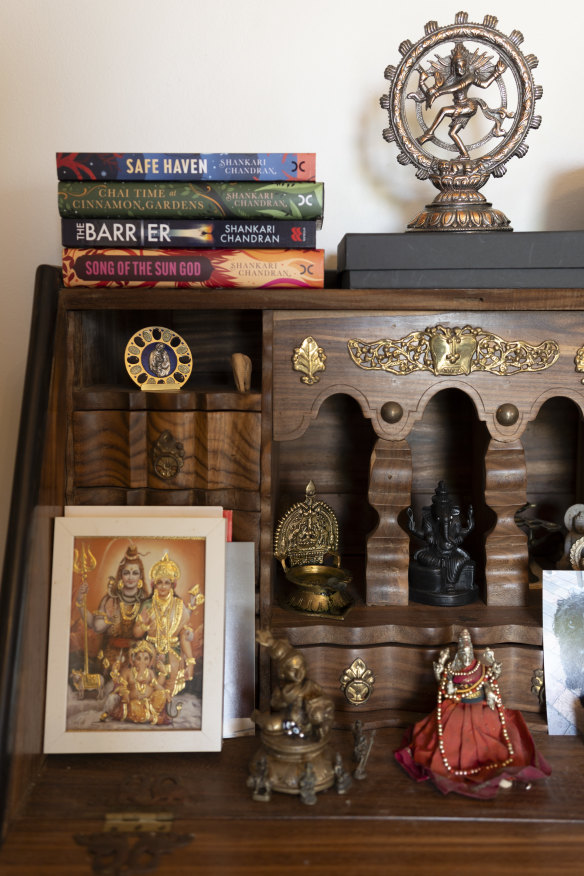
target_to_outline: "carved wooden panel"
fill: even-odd
[[[473,400],[479,419],[485,422],[492,437],[505,441],[516,440],[547,398],[562,395],[571,398],[584,411],[584,388],[574,358],[584,339],[581,326],[569,313],[536,311],[512,314],[489,312],[366,313],[357,315],[350,312],[303,312],[275,314],[274,346],[274,439],[285,441],[299,436],[316,416],[323,401],[332,393],[345,392],[357,400],[379,437],[396,440],[404,438],[422,414],[429,399],[439,390],[449,387],[461,389]],[[305,384],[293,366],[294,352],[307,336],[313,338],[326,357],[325,366],[313,384]],[[468,350],[448,337],[445,349],[432,348],[433,334],[440,326],[449,331],[469,329],[476,346]],[[383,419],[382,410],[386,403],[399,404],[404,414],[395,421]],[[517,418],[511,421],[497,416],[500,407],[509,403],[517,407]],[[380,348],[378,341],[388,341]]]

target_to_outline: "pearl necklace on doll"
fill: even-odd
[[[439,748],[442,760],[447,771],[453,776],[464,777],[475,775],[483,770],[493,770],[503,768],[513,762],[514,752],[507,728],[503,705],[497,681],[490,667],[481,664],[476,661],[470,670],[465,672],[458,669],[452,670],[452,662],[446,666],[441,674],[437,698],[437,706],[436,713]],[[446,755],[443,735],[442,712],[442,704],[445,699],[449,699],[458,705],[466,697],[476,695],[487,686],[493,694],[490,698],[498,712],[502,735],[506,745],[509,756],[502,762],[489,764],[466,770],[457,770],[452,767]],[[468,685],[453,683],[453,677],[460,678],[467,678],[476,673],[478,666],[482,667],[477,680]]]

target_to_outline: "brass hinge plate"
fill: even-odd
[[[172,827],[173,815],[167,812],[157,813],[129,812],[123,812],[119,813],[107,813],[105,817],[104,833],[125,833],[129,832],[170,833]]]

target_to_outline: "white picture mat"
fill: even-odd
[[[83,517],[69,516],[55,519],[54,549],[46,703],[44,752],[49,753],[99,753],[193,751],[220,751],[222,742],[222,727],[225,608],[225,521],[223,517],[181,519],[175,516],[170,519],[146,517]],[[205,581],[202,709],[201,730],[153,729],[147,732],[142,730],[113,730],[85,731],[66,731],[69,663],[69,637],[73,581],[73,544],[76,537],[106,536],[117,537],[124,534],[138,543],[141,536],[205,539]]]
[[[559,608],[568,608],[574,601],[579,602],[584,608],[584,591],[583,572],[574,570],[543,571],[542,609],[543,614],[544,666],[545,689],[548,729],[549,735],[576,735],[584,732],[584,709],[577,691],[568,686],[565,667],[565,652],[562,660],[562,651],[566,646],[566,637],[562,630],[562,624],[558,622],[554,632],[554,619],[560,620]],[[584,648],[584,615],[579,617],[570,609],[573,619],[572,624],[578,625],[575,629],[581,648]],[[581,669],[584,674],[584,661]],[[577,631],[581,629],[581,637]]]

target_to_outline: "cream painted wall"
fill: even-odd
[[[400,232],[433,190],[396,162],[397,149],[385,143],[380,135],[387,122],[378,100],[385,90],[384,67],[399,60],[398,46],[405,37],[417,42],[427,20],[449,25],[461,7],[480,23],[487,12],[498,16],[500,29],[507,34],[517,27],[526,37],[521,49],[540,58],[534,79],[545,89],[537,110],[543,117],[542,127],[528,136],[529,153],[523,160],[512,159],[506,177],[490,182],[485,193],[509,216],[516,231],[584,228],[584,163],[580,157],[583,133],[578,42],[584,30],[584,8],[564,0],[543,7],[530,0],[450,4],[435,2],[391,3],[386,0],[244,0],[95,0],[1,0],[0,165],[2,200],[0,214],[2,347],[4,367],[0,371],[0,551],[5,537],[23,383],[35,267],[41,263],[59,264],[60,248],[54,153],[58,151],[316,151],[319,178],[326,183],[325,220],[318,242],[327,252],[327,267],[335,267],[337,244],[345,232]]]

